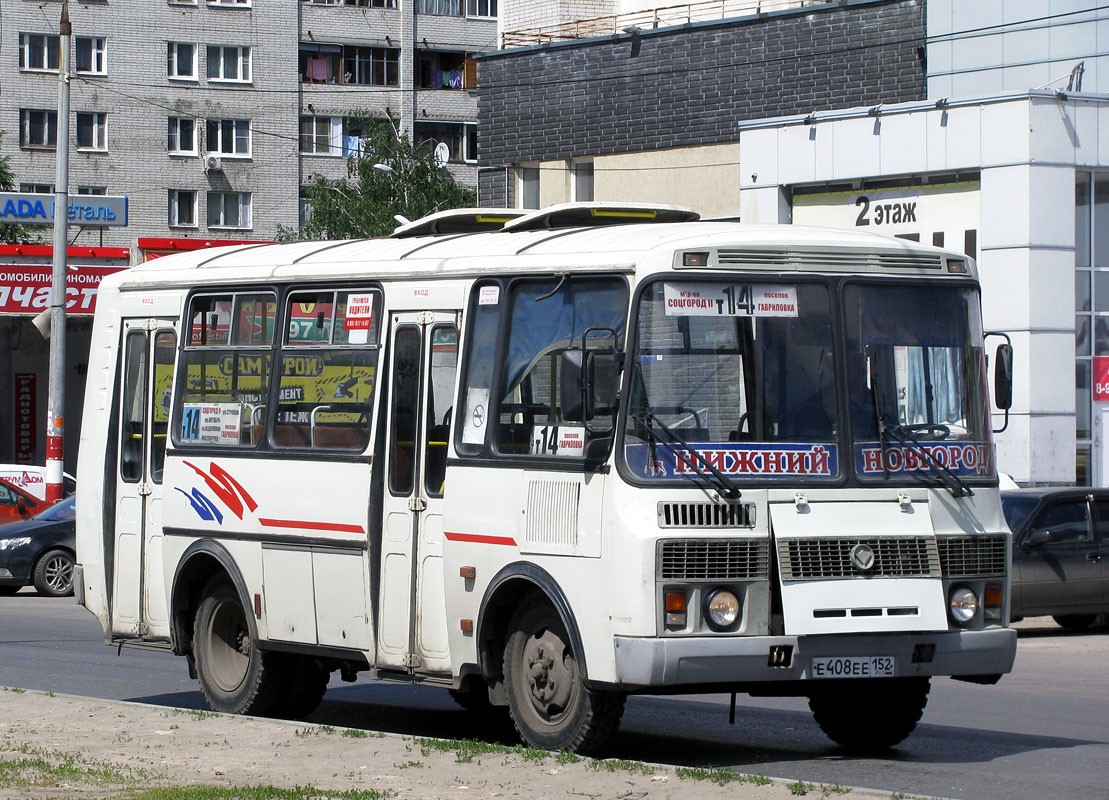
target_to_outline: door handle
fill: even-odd
[[[1094,563],[1101,562],[1102,556],[1100,552],[1092,552],[1087,554],[1087,559]]]

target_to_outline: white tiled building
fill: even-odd
[[[129,196],[129,226],[80,232],[77,244],[133,247],[140,237],[272,239],[280,226],[296,227],[300,211],[299,190],[316,173],[334,178],[346,175],[346,155],[357,143],[359,115],[389,117],[415,140],[445,141],[451,149],[451,169],[462,184],[476,184],[476,74],[468,55],[495,47],[497,0],[86,0],[69,4],[74,37],[69,191]],[[56,152],[57,36],[61,2],[4,1],[0,56],[5,61],[0,154],[8,156],[21,191],[53,191]]]

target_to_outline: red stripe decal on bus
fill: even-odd
[[[445,537],[451,541],[457,541],[479,543],[503,545],[516,546],[515,540],[511,537],[458,533],[444,533]]]
[[[259,518],[259,522],[263,525],[270,527],[291,528],[295,529],[318,530],[363,534],[365,530],[363,526],[339,523],[326,523],[316,522]]]

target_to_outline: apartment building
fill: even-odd
[[[462,184],[476,185],[476,72],[471,55],[497,45],[497,0],[87,0],[69,3],[73,32],[69,193],[125,195],[129,198],[128,226],[71,231],[78,244],[135,247],[143,237],[272,240],[280,227],[296,227],[301,216],[300,188],[316,174],[332,178],[346,176],[346,157],[358,150],[361,118],[387,118],[413,139],[447,143],[451,156],[448,167]],[[0,121],[0,155],[8,156],[21,191],[53,191],[57,142],[58,30],[61,2],[4,2],[0,57],[6,65]]]
[[[74,470],[95,288],[102,275],[165,253],[235,241],[265,241],[298,224],[304,213],[300,189],[315,176],[345,177],[348,157],[359,149],[360,123],[368,117],[389,120],[416,141],[445,142],[451,152],[447,167],[463,185],[477,185],[475,53],[497,46],[497,0],[74,0],[68,4],[73,32],[68,190],[71,194],[118,195],[128,198],[126,227],[69,227],[71,280],[81,299],[67,319],[65,468]],[[58,140],[59,26],[62,4],[54,0],[2,0],[0,7],[0,62],[4,67],[0,96],[0,156],[8,156],[19,192],[54,192]],[[52,248],[48,245],[0,247],[0,462],[44,463],[48,347],[30,322],[47,304]]]

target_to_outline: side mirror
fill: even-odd
[[[998,409],[1007,411],[1011,408],[1012,400],[1013,364],[1012,366],[1013,350],[1009,343],[1002,343],[997,347],[995,356],[994,375],[995,403]]]
[[[1051,543],[1053,539],[1052,533],[1048,530],[1036,530],[1029,535],[1025,540],[1023,544],[1025,548],[1030,548],[1042,546]]]
[[[559,397],[561,409],[561,418],[569,422],[586,422],[593,418],[595,411],[594,378],[594,353],[581,349],[570,349],[562,352],[559,370]]]

